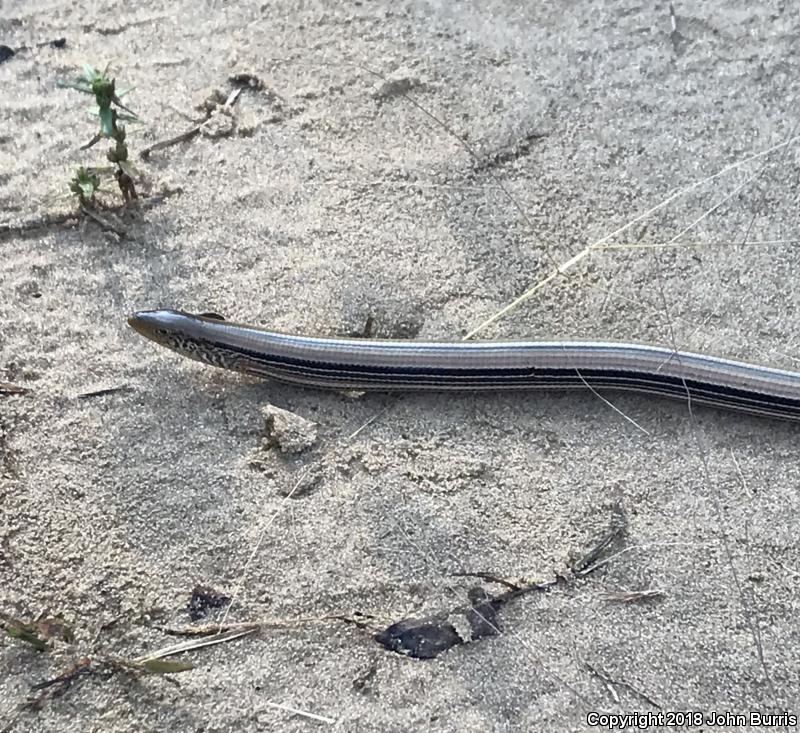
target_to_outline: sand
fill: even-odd
[[[189,362],[138,337],[124,320],[136,308],[179,307],[305,334],[358,333],[370,316],[379,337],[460,337],[587,247],[683,189],[739,163],[611,239],[620,244],[689,243],[681,248],[596,249],[481,334],[488,338],[555,336],[649,341],[796,368],[800,349],[797,146],[747,160],[790,139],[797,124],[799,10],[790,2],[677,2],[675,32],[667,3],[208,3],[10,3],[0,8],[0,43],[21,51],[0,65],[0,380],[29,389],[26,395],[0,395],[0,610],[6,619],[63,618],[75,640],[52,639],[46,652],[5,637],[0,654],[0,723],[16,731],[437,731],[588,730],[592,713],[800,711],[797,426],[634,395],[603,394],[630,422],[594,394],[348,396],[263,383]],[[79,151],[95,130],[88,97],[56,86],[87,64],[111,64],[142,124],[127,128],[133,153],[193,127],[195,104],[215,88],[224,96],[246,83],[227,115],[220,113],[193,139],[137,160],[141,203],[124,211],[112,187],[102,227],[61,196],[76,166],[100,163],[108,143]],[[459,571],[560,584],[511,602],[498,617],[504,634],[458,646],[427,662],[394,654],[373,641],[371,628],[456,607],[479,581]],[[343,615],[367,622],[290,624],[173,657],[195,667],[177,675],[95,674],[34,694],[30,685],[62,675],[87,656],[98,672],[180,641],[162,629],[189,625],[187,602],[197,584],[235,598],[227,622]],[[316,443],[294,454],[269,444],[262,411],[271,404],[317,424]],[[611,561],[584,577],[574,577],[570,564],[604,537],[619,506],[627,524]],[[406,99],[405,93],[467,141],[475,155]],[[658,590],[657,597],[622,603],[607,594]],[[37,712],[18,708],[32,694],[43,695]],[[346,437],[386,407],[387,411],[351,441]]]

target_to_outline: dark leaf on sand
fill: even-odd
[[[432,616],[419,619],[410,618],[398,622],[375,635],[375,640],[391,651],[420,659],[431,659],[454,646],[462,644],[466,641],[459,636],[454,626],[448,622],[446,618]]]
[[[212,588],[197,585],[193,590],[188,605],[188,609],[189,615],[192,621],[197,621],[206,617],[209,611],[219,609],[224,607],[230,602],[230,598]]]
[[[417,619],[413,618],[403,619],[375,635],[375,640],[391,651],[420,659],[431,659],[454,646],[466,643],[488,636],[500,634],[497,617],[497,607],[505,602],[505,598],[493,599],[480,587],[471,588],[468,594],[470,605],[465,607],[459,607],[448,613],[440,613]]]

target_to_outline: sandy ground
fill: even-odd
[[[126,326],[125,315],[139,307],[182,307],[313,335],[355,333],[371,315],[380,336],[458,338],[587,246],[684,188],[742,161],[614,238],[622,244],[690,243],[683,248],[596,250],[484,333],[485,337],[602,337],[666,343],[790,367],[800,360],[797,146],[746,162],[750,155],[790,139],[797,123],[800,7],[787,2],[676,2],[677,32],[673,34],[668,3],[361,2],[347,3],[46,3],[35,0],[0,6],[0,42],[21,51],[0,65],[0,379],[29,389],[27,396],[0,396],[0,609],[7,619],[61,615],[76,635],[44,652],[5,637],[0,655],[0,723],[18,731],[437,731],[586,730],[591,711],[800,711],[798,426],[674,403],[627,395],[605,395],[643,431],[593,395],[351,396],[257,382],[194,364],[141,339]],[[453,648],[430,662],[385,651],[363,628],[338,622],[277,628],[180,656],[195,668],[172,677],[117,674],[82,678],[61,696],[46,695],[38,712],[18,711],[36,683],[61,675],[82,657],[131,659],[176,642],[162,627],[188,625],[187,600],[197,583],[237,597],[227,621],[370,614],[381,624],[457,606],[477,581],[452,575],[464,571],[532,581],[566,577],[557,588],[518,599],[500,613],[504,635]],[[55,86],[86,63],[112,64],[143,124],[128,130],[133,152],[190,128],[194,102],[210,87],[229,93],[242,73],[261,80],[236,99],[233,129],[168,148],[140,162],[142,207],[113,213],[122,237],[89,220],[65,217],[75,206],[58,197],[77,164],[98,164],[106,146],[78,151],[94,130],[87,97]],[[319,424],[317,445],[294,456],[266,446],[262,408],[270,403]],[[570,578],[569,563],[604,536],[619,505],[628,525],[616,558],[584,578]],[[400,95],[405,91],[470,143],[476,156]],[[648,588],[662,597],[625,604],[603,594]],[[346,436],[388,405],[392,409],[349,443]],[[313,476],[291,499],[284,497],[302,475]],[[527,214],[526,224],[500,183]],[[388,84],[353,63],[387,75]]]

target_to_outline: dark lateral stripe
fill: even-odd
[[[246,358],[250,364],[247,371],[286,381],[316,386],[338,386],[343,389],[377,385],[387,390],[402,388],[435,389],[463,389],[578,388],[582,387],[620,389],[660,394],[668,397],[687,398],[687,388],[694,401],[723,406],[732,406],[755,412],[800,414],[800,400],[762,393],[717,383],[693,380],[648,372],[615,369],[535,368],[509,368],[463,369],[424,367],[408,367],[320,362],[256,352],[241,348],[225,348],[229,351]]]

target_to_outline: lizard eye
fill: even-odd
[[[198,317],[203,318],[220,321],[225,321],[226,319],[222,316],[218,314],[211,312],[201,313],[195,315]]]

